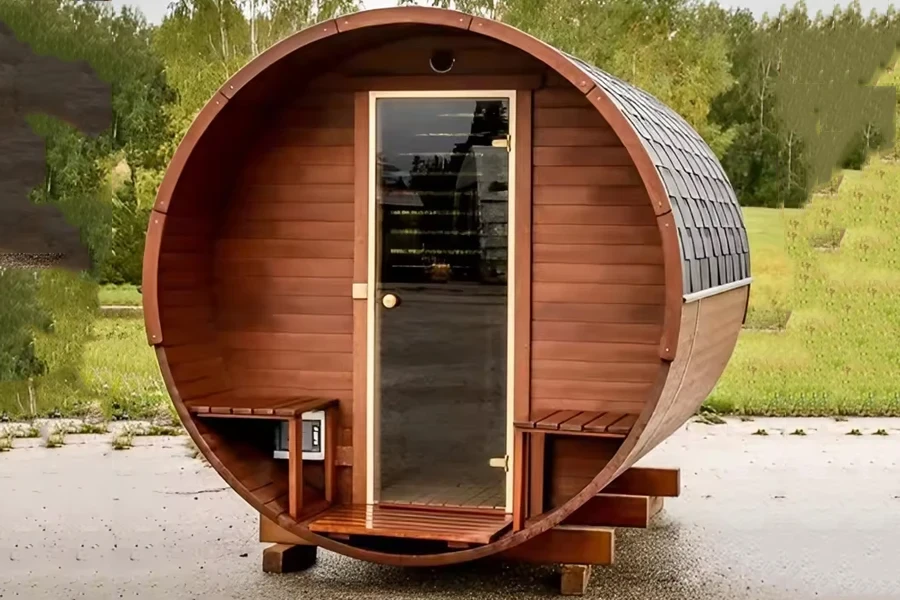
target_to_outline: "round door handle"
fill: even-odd
[[[400,298],[394,294],[389,293],[384,295],[382,299],[382,303],[385,308],[390,309],[394,308],[400,304]]]

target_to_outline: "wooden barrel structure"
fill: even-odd
[[[639,460],[693,416],[727,365],[745,316],[750,284],[748,240],[737,199],[714,153],[681,117],[649,95],[508,25],[440,8],[401,7],[360,12],[317,24],[271,47],[231,78],[200,112],[171,161],[148,225],[143,287],[146,328],[174,405],[193,440],[215,469],[266,521],[304,542],[368,561],[411,566],[443,565],[536,548],[535,539],[570,526],[600,492],[614,488]]]

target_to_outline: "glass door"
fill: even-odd
[[[507,377],[510,191],[510,97],[448,97],[444,96],[382,97],[374,97],[374,222],[369,225],[374,244],[370,267],[370,297],[373,413],[376,425],[374,494],[380,503],[506,508],[507,502]]]

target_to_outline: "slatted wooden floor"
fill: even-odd
[[[441,541],[472,544],[487,544],[501,534],[511,524],[511,516],[503,513],[490,514],[450,512],[361,505],[341,505],[328,510],[308,525],[312,532],[324,534],[358,535]]]
[[[505,508],[505,486],[502,477],[499,481],[486,484],[460,482],[456,483],[426,482],[416,481],[402,482],[381,489],[380,497],[382,502],[402,504],[419,505],[433,507],[437,506],[500,509]]]

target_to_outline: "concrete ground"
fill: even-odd
[[[407,570],[368,564],[320,551],[319,565],[304,573],[281,576],[262,575],[256,517],[210,468],[188,455],[184,438],[143,438],[130,451],[111,451],[107,436],[70,436],[67,446],[53,450],[40,447],[38,441],[18,440],[14,450],[0,455],[0,599],[135,598],[276,599],[313,598],[530,598],[554,596],[558,588],[553,569],[489,562],[432,570]],[[853,419],[849,421],[760,419],[750,422],[729,421],[726,425],[689,424],[649,456],[644,464],[682,467],[683,496],[669,500],[651,530],[618,530],[616,565],[595,570],[588,597],[610,599],[865,599],[900,598],[900,420]],[[787,435],[800,428],[808,435]],[[769,436],[751,435],[764,428]],[[872,435],[883,428],[888,436]],[[855,428],[863,435],[846,435]]]

